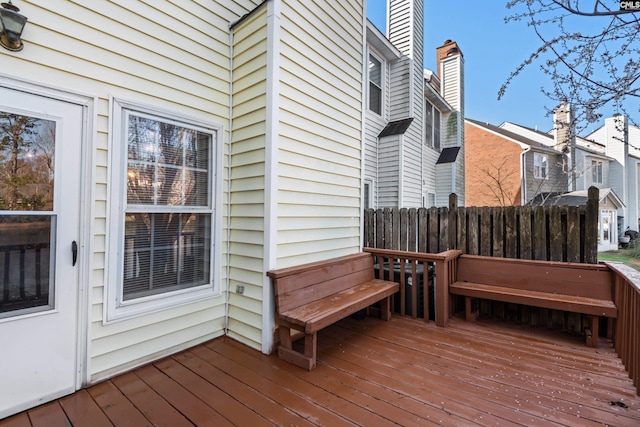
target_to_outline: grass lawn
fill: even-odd
[[[598,255],[598,261],[608,261],[621,262],[637,270],[640,270],[640,248],[634,247],[635,248],[620,249],[615,251],[599,252]]]

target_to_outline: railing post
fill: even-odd
[[[457,244],[457,226],[458,228],[457,219],[458,199],[457,194],[451,193],[449,197],[448,225],[448,237],[449,243],[447,249],[458,249]]]
[[[585,246],[584,263],[597,263],[597,252],[598,230],[599,193],[599,189],[593,186],[588,189],[588,198],[586,203],[585,222]]]

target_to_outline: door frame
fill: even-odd
[[[90,383],[90,351],[91,341],[89,335],[91,298],[93,259],[92,260],[95,210],[94,196],[96,181],[95,165],[96,147],[96,132],[97,114],[96,107],[99,97],[87,94],[12,76],[0,72],[0,85],[15,90],[24,92],[78,105],[82,107],[83,113],[82,121],[81,162],[78,174],[82,177],[86,177],[91,179],[81,179],[78,263],[77,311],[76,316],[78,326],[76,340],[77,344],[75,389],[77,390]]]

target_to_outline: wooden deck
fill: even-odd
[[[609,342],[601,342],[600,348],[586,348],[581,337],[482,320],[474,324],[453,318],[448,328],[439,328],[432,323],[395,316],[389,323],[371,317],[364,320],[346,319],[322,331],[318,339],[318,368],[308,372],[270,356],[263,355],[227,338],[217,339],[53,402],[0,421],[0,426],[146,426],[214,426],[235,425],[256,427],[266,425],[388,426],[461,425],[595,425],[640,426],[640,399]]]

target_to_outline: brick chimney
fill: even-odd
[[[555,149],[564,153],[567,160],[565,170],[568,176],[568,187],[569,191],[575,190],[575,147],[576,143],[575,136],[575,124],[571,112],[571,104],[564,102],[554,110],[554,135]]]
[[[442,46],[436,48],[436,60],[437,74],[439,78],[443,77],[439,74],[441,73],[440,66],[441,63],[445,58],[456,55],[463,55],[459,47],[455,41],[449,40],[445,40]]]

